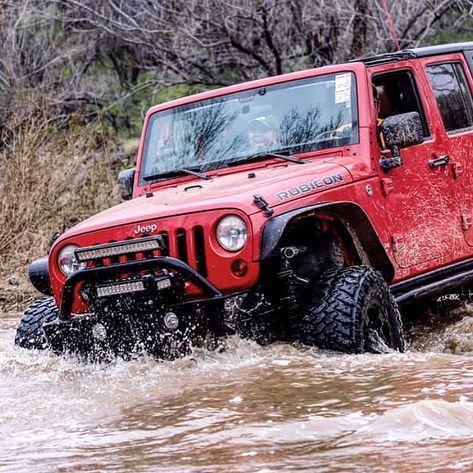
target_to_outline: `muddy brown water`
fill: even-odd
[[[0,320],[0,472],[92,472],[96,471],[171,472],[387,472],[425,472],[473,471],[473,306],[464,303],[455,322],[435,328],[419,327],[411,333],[410,350],[405,354],[348,356],[281,344],[264,347],[232,337],[224,353],[197,351],[188,359],[159,363],[146,357],[131,362],[117,361],[111,364],[93,365],[45,353],[14,348],[13,341],[18,314],[3,314]]]

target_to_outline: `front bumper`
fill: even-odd
[[[58,318],[51,322],[44,324],[43,329],[50,347],[57,353],[71,352],[90,354],[102,342],[115,347],[113,351],[117,353],[133,352],[137,342],[144,341],[148,352],[156,354],[161,358],[167,358],[166,350],[169,350],[169,344],[179,344],[183,342],[192,342],[197,339],[204,340],[207,333],[217,338],[234,332],[234,323],[236,311],[236,300],[244,300],[246,293],[240,293],[226,296],[220,295],[211,298],[168,305],[159,313],[138,313],[132,314],[134,328],[130,332],[126,331],[131,327],[129,317],[125,314],[118,312],[113,314],[113,323],[108,319],[103,319],[99,314],[91,313],[76,315],[67,319]],[[176,329],[171,329],[165,325],[164,320],[165,314],[173,313],[180,323]],[[93,328],[104,323],[107,333],[107,340],[97,340]]]
[[[159,352],[160,346],[178,343],[183,340],[202,339],[208,334],[218,337],[233,332],[233,324],[241,302],[245,299],[245,293],[223,294],[200,274],[187,264],[172,257],[161,256],[142,260],[84,269],[74,273],[67,279],[63,290],[58,318],[52,322],[45,324],[43,328],[49,344],[56,352],[75,351],[87,353],[96,346],[97,338],[94,334],[94,327],[102,325],[107,334],[107,342],[116,345],[116,351],[121,350],[120,346],[129,346],[129,351],[133,351],[130,340],[141,341],[145,340],[151,352]],[[97,290],[111,284],[115,285],[127,282],[143,282],[144,290],[124,294],[99,297]],[[89,312],[82,314],[71,314],[74,299],[80,294],[88,296]],[[184,291],[184,282],[192,283],[200,289],[202,294],[200,298],[189,300]],[[162,279],[164,271],[172,281],[171,287],[160,290],[157,283]],[[174,328],[166,324],[166,318],[170,313],[178,322],[178,326]]]
[[[185,263],[177,259],[165,256],[161,256],[135,261],[85,269],[73,273],[66,281],[63,289],[59,313],[59,320],[66,321],[71,318],[71,310],[76,290],[80,284],[104,281],[126,274],[137,274],[147,271],[170,270],[179,276],[182,281],[188,281],[193,283],[203,291],[205,295],[205,301],[211,300],[215,302],[219,299],[223,298],[223,294],[212,284],[195,270]],[[135,280],[142,280],[146,282],[145,279],[138,276]],[[151,286],[148,290],[152,291]]]

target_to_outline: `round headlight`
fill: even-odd
[[[221,219],[217,226],[216,232],[216,236],[219,243],[224,249],[233,252],[241,250],[245,245],[247,241],[248,233],[247,227],[244,221],[239,216],[231,215]]]
[[[65,276],[68,276],[74,272],[78,270],[86,268],[86,263],[79,263],[76,258],[74,252],[79,246],[73,245],[67,245],[59,252],[58,259],[58,264],[61,271]]]

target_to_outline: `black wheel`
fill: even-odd
[[[308,304],[305,307],[299,332],[303,344],[349,353],[384,353],[394,350],[402,352],[406,349],[399,310],[386,282],[378,272],[366,266],[353,266],[342,268],[332,268],[323,273],[313,285]]]
[[[32,349],[43,349],[47,348],[47,344],[43,329],[43,325],[48,322],[52,321],[58,317],[58,309],[53,297],[45,297],[33,302],[25,312],[18,326],[15,338],[15,344],[23,348]]]

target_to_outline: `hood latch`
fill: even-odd
[[[262,209],[267,217],[273,216],[274,210],[270,208],[268,203],[260,194],[256,194],[252,197],[254,197],[254,202],[258,207]]]

